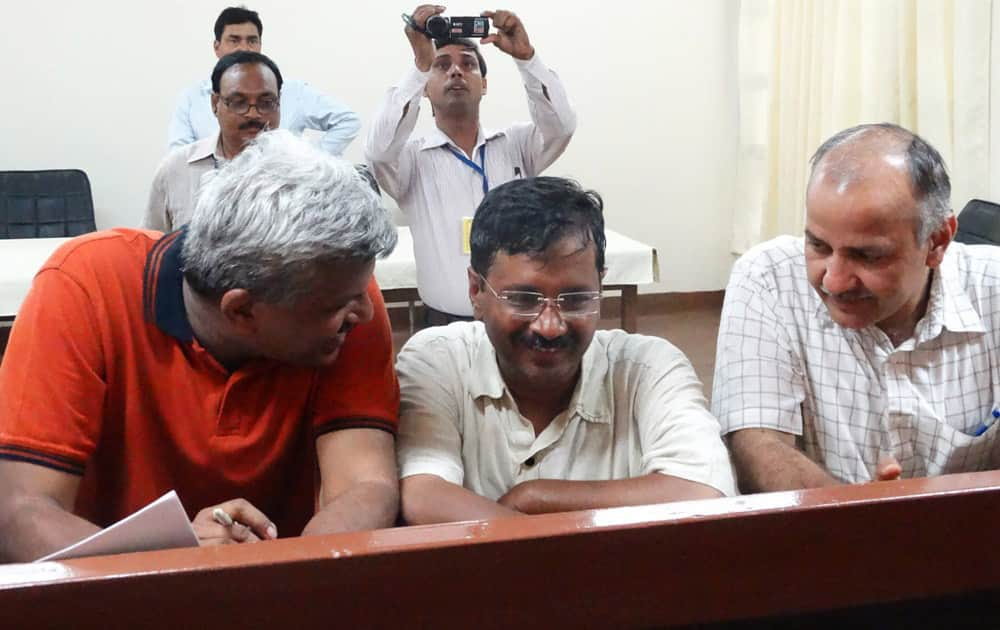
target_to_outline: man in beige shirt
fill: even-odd
[[[283,79],[276,64],[263,54],[249,51],[240,51],[222,57],[217,63],[212,73],[212,87],[211,106],[219,122],[220,130],[218,134],[175,149],[168,154],[160,164],[154,176],[143,224],[145,228],[166,231],[178,229],[188,221],[194,208],[197,194],[205,174],[214,170],[223,162],[233,158],[263,130],[278,128],[280,121],[280,92]]]
[[[717,420],[708,411],[699,380],[686,356],[664,339],[598,329],[605,242],[601,197],[562,178],[541,177],[511,181],[488,191],[472,225],[468,286],[476,321],[429,328],[412,337],[396,359],[401,393],[398,447],[403,515],[410,524],[465,520],[717,497],[736,493],[732,472]]]

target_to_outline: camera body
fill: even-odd
[[[428,37],[435,39],[460,38],[482,38],[488,36],[490,26],[488,18],[477,16],[459,16],[447,17],[440,15],[433,15],[427,19],[424,29]]]

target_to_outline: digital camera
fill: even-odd
[[[490,26],[488,18],[476,16],[461,16],[447,17],[440,15],[433,15],[426,20],[425,31],[428,37],[435,39],[460,38],[482,38],[488,36]]]

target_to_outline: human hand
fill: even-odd
[[[434,60],[435,52],[433,42],[424,34],[408,25],[403,29],[413,50],[415,64],[420,71],[425,72],[429,70]],[[425,28],[427,19],[432,16],[443,13],[446,7],[439,5],[431,5],[427,4],[418,6],[411,15],[414,24],[421,29]]]
[[[902,471],[901,466],[895,458],[891,455],[883,455],[878,462],[876,470],[876,481],[890,481],[899,479]]]
[[[277,539],[276,526],[268,517],[246,500],[242,499],[234,499],[229,501],[202,509],[191,522],[200,545],[205,546],[236,543],[255,542],[266,539]],[[220,512],[219,517],[214,516],[216,511]]]
[[[501,50],[517,59],[528,60],[532,58],[535,52],[522,23],[519,17],[512,12],[506,10],[486,11],[480,15],[491,19],[497,31],[482,39],[482,45],[491,43]]]

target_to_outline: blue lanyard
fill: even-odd
[[[477,173],[482,177],[482,186],[484,195],[488,192],[489,188],[488,179],[485,170],[485,143],[480,146],[479,153],[480,164],[477,164],[449,145],[445,145],[448,150],[458,159]]]

